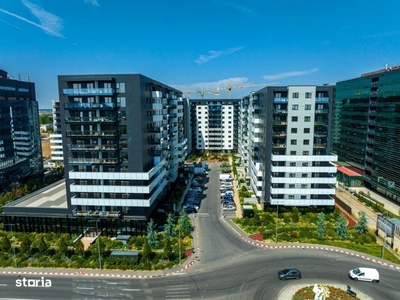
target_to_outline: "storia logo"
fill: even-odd
[[[18,287],[45,287],[47,288],[52,286],[52,283],[50,279],[44,279],[44,277],[39,278],[41,279],[26,279],[28,278],[17,279],[15,284],[17,288]]]

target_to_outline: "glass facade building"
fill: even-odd
[[[400,202],[400,147],[400,67],[398,66],[363,74],[358,78],[338,82],[336,86],[336,94],[334,108],[333,150],[338,156],[339,161],[355,166],[363,170],[364,174],[364,183],[366,187],[373,189],[391,199]]]

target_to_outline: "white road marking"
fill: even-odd
[[[89,290],[93,290],[95,288],[91,287],[77,287],[77,289]]]

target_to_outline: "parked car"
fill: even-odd
[[[222,196],[221,194],[221,199],[224,200],[233,200],[233,195],[227,194],[223,194]]]
[[[182,206],[186,209],[186,208],[190,208],[190,207],[195,209],[197,211],[199,210],[199,206],[198,206],[194,204],[186,203]]]
[[[367,281],[378,283],[379,281],[379,273],[376,269],[372,268],[364,268],[360,267],[349,271],[349,277],[354,280]]]
[[[223,173],[231,173],[231,170],[229,169],[224,169],[220,172]]]
[[[229,163],[224,163],[220,164],[220,167],[229,167],[230,166]]]
[[[223,205],[222,210],[225,211],[234,211],[236,210],[236,206],[231,204],[226,204],[228,205]]]
[[[197,211],[194,207],[188,206],[190,207],[185,208],[186,213],[190,213],[188,214],[192,213],[196,213]]]
[[[225,195],[232,195],[232,197],[234,193],[233,190],[228,190],[224,193],[222,194]]]
[[[280,280],[293,279],[299,279],[303,276],[301,276],[301,272],[298,269],[294,268],[288,268],[278,271],[277,276]]]

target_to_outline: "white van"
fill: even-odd
[[[367,281],[369,281],[377,283],[379,282],[379,273],[376,269],[372,268],[364,268],[360,267],[349,271],[349,277],[354,280]]]
[[[221,180],[232,179],[231,175],[229,174],[220,174],[219,176],[220,182]]]

